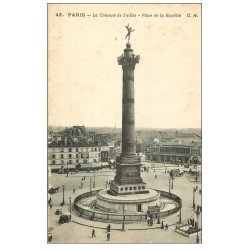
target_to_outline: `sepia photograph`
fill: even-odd
[[[179,4],[72,4],[48,3],[47,8],[47,44],[48,100],[47,149],[47,202],[47,240],[49,244],[69,243],[92,244],[133,243],[202,244],[202,97],[202,69],[201,65],[202,51],[202,4],[191,3]]]

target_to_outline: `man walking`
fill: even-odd
[[[92,228],[92,238],[95,237],[96,237],[95,232],[94,228],[93,230]]]
[[[108,232],[107,235],[107,240],[109,243],[110,237],[110,232]]]
[[[107,232],[108,234],[111,230],[111,228],[110,223],[107,227]]]

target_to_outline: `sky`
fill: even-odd
[[[117,62],[117,57],[121,55],[126,45],[126,30],[125,25],[130,24],[135,30],[131,35],[130,41],[135,54],[139,54],[141,58],[135,69],[135,126],[139,128],[201,128],[201,14],[200,5],[187,5],[159,4],[137,5],[125,4],[115,5],[53,4],[48,7],[48,125],[63,126],[84,125],[88,127],[121,127],[122,107],[122,68]],[[138,17],[100,17],[101,13],[114,14],[135,13]],[[72,13],[85,13],[85,17],[72,17]],[[181,13],[181,17],[166,17],[167,14]],[[187,14],[197,14],[198,17],[187,17]],[[154,17],[154,14],[164,14],[164,17]],[[153,17],[142,17],[143,14],[152,14]],[[55,13],[63,13],[64,17],[58,17]],[[99,17],[93,17],[94,13]],[[70,18],[67,13],[71,13]]]

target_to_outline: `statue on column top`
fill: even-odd
[[[132,33],[135,29],[132,30],[132,27],[129,27],[129,23],[127,26],[124,27],[126,27],[128,32],[125,38],[125,40],[128,36],[128,43],[129,43],[131,31]]]

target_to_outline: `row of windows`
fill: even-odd
[[[94,152],[105,151],[109,151],[109,148],[107,147],[96,147],[90,148],[85,147],[81,148],[50,148],[48,149],[52,151],[50,152],[56,152],[58,149],[58,152],[62,152],[60,153],[67,152]]]
[[[161,147],[160,150],[160,152],[165,153],[179,153],[188,154],[190,153],[190,149],[188,148],[175,148],[165,147]]]
[[[69,159],[68,164],[79,163],[88,163],[88,160],[83,160],[79,161],[78,159],[74,160],[70,160]],[[60,162],[55,160],[53,160],[52,159],[51,164],[67,164],[67,161],[61,160]],[[93,159],[94,164],[95,163],[99,162],[99,160],[95,159]]]
[[[96,152],[101,150],[101,148],[100,147],[96,147],[94,148],[86,148],[87,150],[85,151],[90,152]],[[66,148],[60,148],[60,152],[64,152]],[[68,152],[73,152],[72,149],[73,148],[68,148]],[[80,148],[75,148],[75,152],[80,152],[79,149]],[[82,149],[81,147],[80,149]]]
[[[138,190],[136,189],[140,190],[143,189],[144,191],[145,187],[146,186],[141,186],[143,187],[140,186],[138,187],[126,187],[125,186],[125,191],[130,190],[130,191],[133,190]],[[120,191],[123,191],[124,189],[124,188],[120,188]]]
[[[76,153],[75,158],[88,158],[88,155],[84,154],[77,154]],[[52,154],[52,159],[56,159],[56,155],[54,154]],[[63,159],[64,158],[64,154],[60,154],[60,158]],[[72,154],[68,154],[68,158],[72,158],[73,155]],[[95,156],[100,157],[100,153],[97,154],[99,155],[97,155]]]

